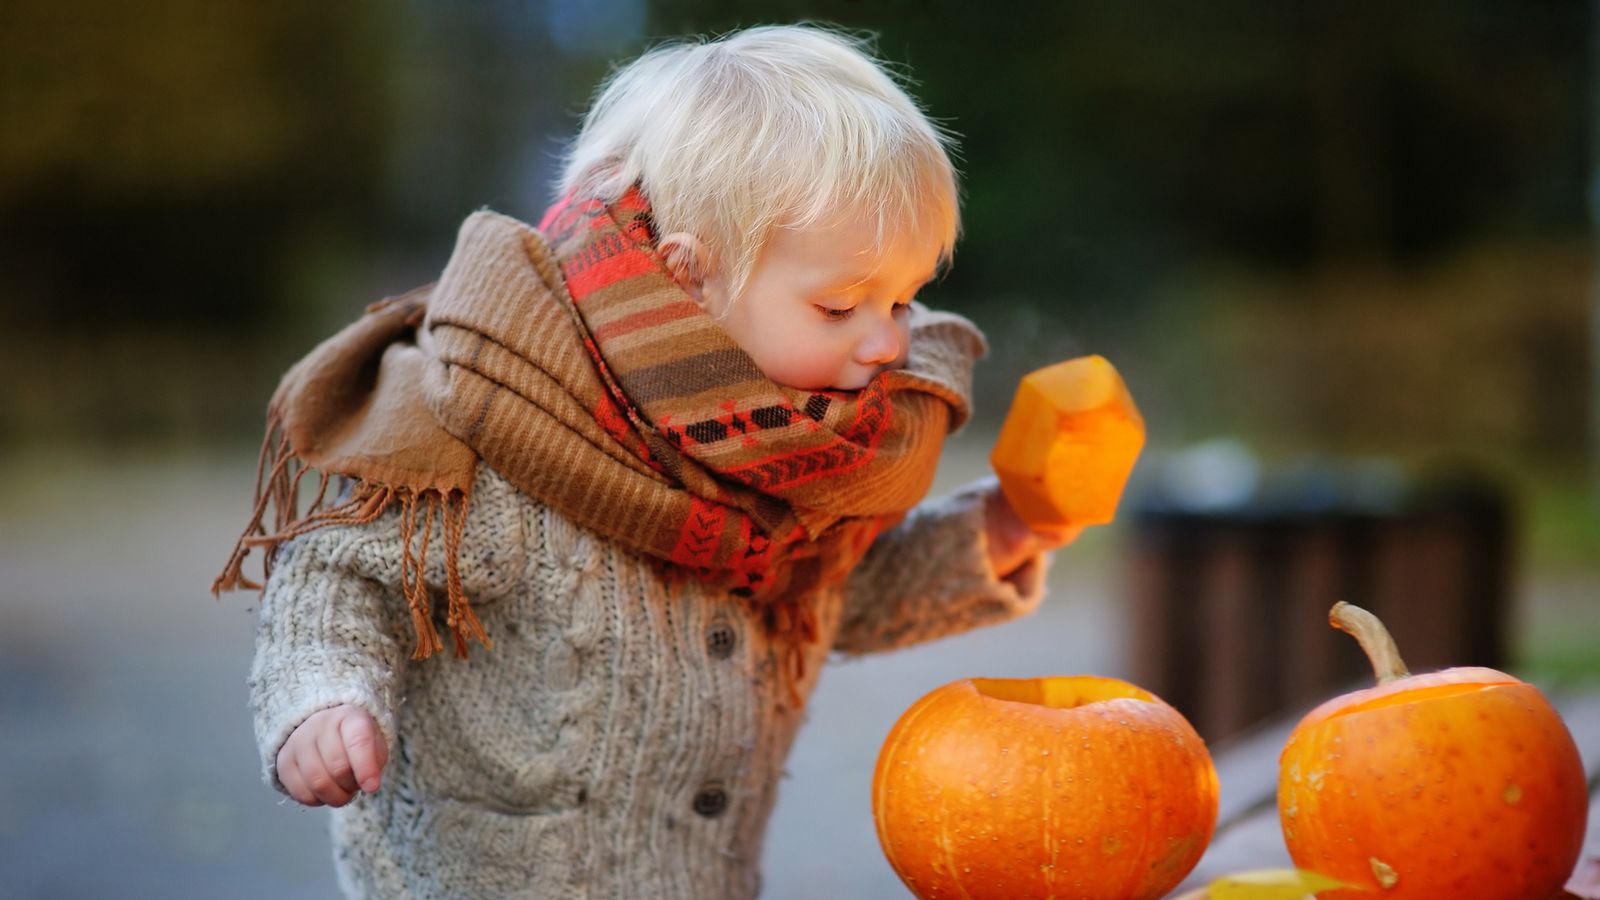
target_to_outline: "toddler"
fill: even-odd
[[[912,302],[949,259],[958,228],[957,183],[942,135],[855,39],[811,26],[753,28],[712,42],[661,46],[615,74],[597,98],[567,159],[558,202],[536,228],[488,211],[468,217],[438,282],[377,305],[292,368],[273,397],[254,519],[215,588],[251,587],[240,566],[253,546],[269,556],[250,689],[267,782],[304,805],[331,807],[337,871],[346,894],[359,897],[754,897],[764,830],[804,703],[827,656],[896,648],[1021,615],[1040,601],[1045,552],[1071,536],[1031,534],[988,481],[921,505],[945,435],[967,419],[972,367],[984,344],[971,323]],[[315,502],[302,514],[294,502],[306,471],[319,472]]]

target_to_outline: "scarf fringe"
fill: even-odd
[[[764,601],[747,599],[746,606],[778,646],[779,673],[787,690],[789,707],[796,712],[803,711],[807,701],[800,689],[807,675],[807,647],[816,642],[819,635],[815,607],[803,598],[798,600],[792,598]]]
[[[371,523],[396,506],[400,508],[402,548],[400,588],[407,602],[417,640],[411,659],[423,661],[444,648],[432,614],[432,604],[425,576],[428,543],[437,517],[443,530],[447,596],[446,623],[452,633],[456,656],[467,658],[470,638],[491,650],[492,644],[471,605],[460,578],[459,559],[470,499],[463,491],[388,485],[365,479],[358,481],[347,499],[330,507],[325,505],[332,472],[321,471],[317,494],[304,515],[297,513],[300,482],[310,468],[294,453],[280,416],[271,415],[258,460],[255,500],[251,516],[223,569],[210,586],[214,596],[237,589],[262,590],[271,574],[277,549],[285,542],[315,530],[332,526],[357,526]],[[244,574],[244,562],[255,547],[263,549],[262,581],[254,581]],[[274,524],[270,533],[264,524],[268,505],[274,508]]]

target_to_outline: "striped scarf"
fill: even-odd
[[[455,250],[438,283],[380,303],[289,370],[269,404],[254,512],[213,591],[256,586],[241,570],[250,548],[263,547],[269,572],[273,549],[288,539],[328,525],[366,523],[399,507],[403,555],[400,590],[411,608],[418,660],[443,649],[421,566],[432,535],[443,541],[446,573],[444,618],[463,657],[470,638],[490,646],[456,573],[473,478],[480,459],[520,490],[588,529],[656,561],[666,577],[693,577],[727,588],[788,652],[790,675],[802,675],[802,646],[818,637],[808,597],[820,586],[838,581],[858,562],[879,531],[919,502],[931,483],[944,436],[967,418],[972,363],[984,350],[979,333],[961,317],[915,309],[907,368],[882,373],[860,391],[802,391],[776,385],[665,272],[647,202],[636,188],[614,203],[567,200],[550,209],[538,230],[491,212],[474,213],[462,226]],[[300,481],[308,470],[321,473],[306,513],[297,512]],[[337,501],[327,502],[329,479],[337,474],[354,483]],[[274,528],[265,527],[267,506],[275,508]]]

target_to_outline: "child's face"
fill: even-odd
[[[737,302],[729,303],[724,280],[714,275],[704,279],[702,300],[706,308],[769,378],[782,385],[805,390],[857,390],[883,370],[904,365],[909,347],[909,304],[917,292],[934,276],[941,243],[930,235],[904,234],[880,248],[874,222],[860,217],[838,225],[800,229],[776,228],[766,244]]]

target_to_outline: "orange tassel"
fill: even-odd
[[[492,649],[492,645],[470,603],[460,579],[459,566],[460,547],[464,533],[468,508],[467,496],[453,491],[445,500],[444,530],[448,599],[447,622],[452,631],[457,657],[468,657],[468,637],[475,638],[487,649]],[[452,512],[450,505],[452,499],[458,500],[458,510]]]
[[[401,561],[401,587],[411,612],[417,643],[411,658],[415,660],[423,660],[442,649],[442,641],[432,621],[425,576],[426,545],[431,524],[423,532],[420,559],[413,556],[412,545],[416,530],[417,496],[407,491],[402,498],[401,525],[402,556]]]

